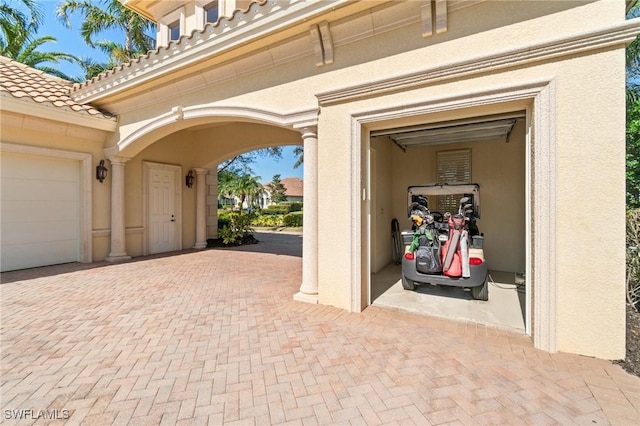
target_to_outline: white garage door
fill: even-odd
[[[0,255],[2,271],[79,261],[80,251],[80,188],[79,184],[80,162],[75,160],[3,152],[1,162],[1,250]]]

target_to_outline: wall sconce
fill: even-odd
[[[189,170],[185,178],[185,182],[187,187],[190,188],[193,186],[195,180],[195,176],[194,175],[193,170]]]
[[[100,160],[99,164],[96,168],[96,179],[100,181],[101,184],[107,176],[108,170],[105,166],[104,164],[104,160]]]

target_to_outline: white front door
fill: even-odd
[[[180,176],[179,169],[174,166],[170,166],[147,163],[148,189],[148,243],[148,254],[160,253],[179,249],[180,219],[179,211],[180,207],[178,195],[177,176]]]

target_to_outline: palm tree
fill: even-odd
[[[294,165],[293,164],[293,168],[297,168],[303,164],[304,158],[304,150],[303,146],[296,146],[293,151],[293,154],[297,156],[298,157]]]
[[[118,0],[104,0],[100,2],[102,6],[98,6],[91,0],[66,0],[57,8],[57,15],[66,27],[71,28],[70,15],[79,12],[83,15],[84,19],[80,29],[81,34],[84,40],[89,46],[99,48],[109,56],[109,62],[105,64],[86,59],[83,66],[88,73],[87,78],[90,78],[105,70],[129,61],[129,60],[145,54],[155,46],[155,40],[146,33],[154,30],[155,24],[123,6]],[[107,30],[120,30],[124,32],[124,43],[119,43],[109,40],[95,40],[101,32]]]
[[[43,45],[50,42],[57,42],[53,36],[45,36],[34,38],[42,19],[42,12],[35,0],[21,0],[28,10],[29,15],[14,7],[9,6],[4,0],[0,5],[0,54],[11,59],[47,73],[69,80],[74,80],[50,65],[57,64],[61,61],[78,62],[77,58],[72,55],[62,52],[44,52],[38,49]]]
[[[626,83],[626,92],[627,102],[629,105],[633,104],[640,99],[640,36],[626,47],[626,70],[627,74]],[[627,18],[634,18],[640,16],[640,3],[638,0],[634,0],[628,3]]]
[[[2,26],[3,35],[6,35],[5,27],[14,28],[18,26],[28,31],[35,31],[39,26],[43,17],[42,11],[36,0],[20,0],[22,4],[26,7],[30,15],[30,18],[17,8],[9,5],[4,0],[0,5],[0,26]]]
[[[254,200],[259,193],[263,188],[259,176],[253,176],[249,174],[240,175],[232,172],[225,171],[219,174],[218,194],[225,197],[230,197],[234,196],[239,197],[241,209],[246,199]]]
[[[57,64],[61,61],[75,62],[79,62],[79,59],[72,55],[62,52],[44,52],[39,50],[39,47],[49,42],[56,42],[55,38],[51,36],[45,36],[31,39],[24,33],[18,30],[14,33],[16,34],[8,45],[0,45],[0,53],[4,56],[49,74],[71,81],[77,80],[47,64]]]

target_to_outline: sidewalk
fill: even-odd
[[[206,424],[219,425],[314,424],[419,425],[442,424],[563,424],[634,425],[640,420],[640,380],[608,361],[560,353],[551,355],[533,348],[528,337],[470,323],[461,323],[374,306],[357,315],[329,306],[305,304],[291,300],[301,284],[300,235],[260,237],[260,244],[232,249],[190,251],[114,264],[66,265],[2,274],[1,349],[1,403],[3,424]],[[43,420],[46,415],[59,420]]]

